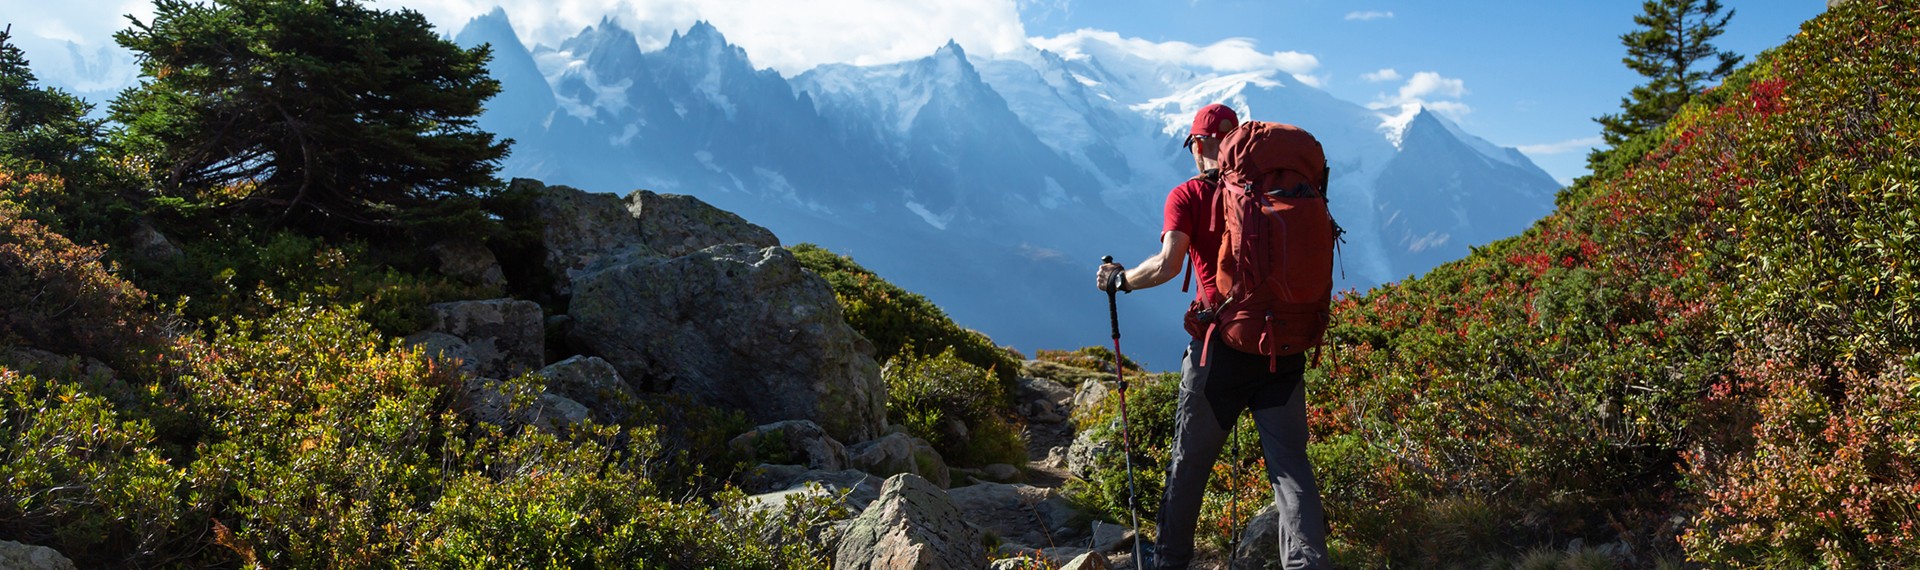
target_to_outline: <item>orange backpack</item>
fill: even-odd
[[[1270,370],[1277,369],[1277,356],[1299,354],[1321,343],[1329,322],[1335,244],[1342,232],[1329,215],[1327,193],[1329,170],[1322,147],[1310,133],[1291,125],[1253,121],[1239,126],[1224,137],[1219,154],[1219,187],[1215,192],[1215,223],[1224,225],[1214,284],[1224,299],[1209,300],[1208,306],[1198,308],[1207,324],[1205,345],[1209,346],[1216,328],[1222,341],[1239,351],[1270,356]],[[1201,363],[1207,362],[1207,348],[1203,348]]]

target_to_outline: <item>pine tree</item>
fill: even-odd
[[[116,33],[116,40],[136,53],[147,80],[121,94],[111,105],[112,118],[125,126],[119,139],[126,150],[148,158],[160,190],[203,205],[258,214],[280,223],[330,231],[390,228],[420,222],[427,210],[490,194],[500,183],[494,175],[508,145],[474,126],[484,101],[497,93],[501,85],[487,74],[488,48],[462,49],[437,35],[419,12],[369,9],[352,0],[157,0],[155,19]]]
[[[0,33],[0,161],[15,162],[27,167],[71,176],[83,166],[83,160],[95,144],[100,124],[84,117],[92,107],[79,98],[58,89],[39,86],[22,51],[11,43],[11,25]]]
[[[1675,115],[1681,107],[1709,84],[1727,76],[1743,57],[1734,53],[1718,49],[1709,42],[1721,34],[1735,11],[1729,8],[1721,15],[1723,7],[1718,0],[1647,0],[1643,5],[1644,13],[1633,18],[1641,28],[1620,37],[1629,54],[1621,60],[1632,70],[1648,78],[1648,82],[1634,88],[1622,102],[1624,113],[1604,115],[1594,120],[1603,126],[1603,136],[1610,149],[1594,151],[1589,158],[1590,166],[1602,164],[1613,149],[1639,135],[1659,128]],[[1711,58],[1715,63],[1709,68],[1696,69],[1695,64]]]

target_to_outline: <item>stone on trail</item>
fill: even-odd
[[[880,498],[846,526],[836,553],[834,568],[845,570],[861,569],[886,570],[977,570],[987,566],[986,550],[982,545],[983,535],[965,520],[945,493],[923,478],[908,473],[890,477],[883,486]]]

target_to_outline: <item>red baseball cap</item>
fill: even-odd
[[[1222,137],[1238,125],[1237,113],[1231,108],[1223,104],[1215,103],[1201,108],[1195,115],[1190,132],[1183,144],[1183,148],[1190,147],[1197,136],[1202,136],[1218,138]]]

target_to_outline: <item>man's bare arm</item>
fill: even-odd
[[[1130,289],[1143,289],[1160,285],[1179,275],[1184,266],[1190,237],[1180,231],[1166,231],[1162,237],[1162,247],[1159,252],[1130,269],[1125,270],[1125,285]]]

